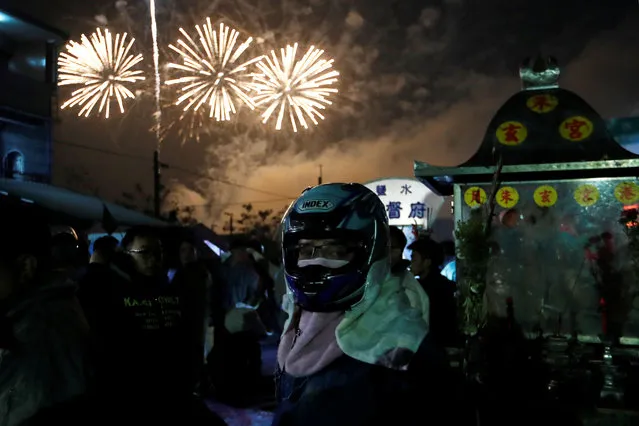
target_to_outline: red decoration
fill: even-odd
[[[606,306],[606,302],[604,298],[602,297],[599,302],[600,312],[601,310],[602,331],[603,334],[606,335],[608,334],[608,322]]]

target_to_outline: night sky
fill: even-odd
[[[276,132],[248,114],[240,113],[232,124],[211,124],[198,142],[183,142],[178,133],[175,109],[168,107],[163,114],[164,124],[171,124],[162,148],[162,160],[171,166],[162,177],[173,192],[169,199],[200,206],[195,211],[206,224],[216,221],[222,211],[234,210],[243,202],[256,202],[256,207],[280,209],[306,186],[316,183],[319,164],[323,164],[325,181],[365,181],[384,176],[412,176],[413,159],[440,165],[458,164],[474,153],[494,112],[519,88],[517,69],[522,59],[540,52],[556,56],[562,68],[561,86],[579,94],[606,118],[639,114],[639,6],[636,0],[440,0],[306,0],[266,1],[251,0],[159,1],[159,21],[162,50],[175,39],[178,25],[191,26],[210,16],[265,40],[264,46],[280,47],[291,41],[320,46],[335,58],[335,67],[341,72],[340,91],[324,122],[310,132]],[[153,103],[148,84],[124,117],[116,116],[110,119],[80,119],[72,112],[62,111],[55,135],[54,183],[82,192],[96,192],[110,200],[122,199],[121,192],[135,192],[136,184],[150,194],[152,181],[152,153],[156,143],[151,132]],[[10,0],[11,7],[22,9],[67,31],[73,38],[92,29],[105,17],[111,30],[132,32],[151,72],[151,41],[146,1]],[[225,184],[222,179],[261,191]]]

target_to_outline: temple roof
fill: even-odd
[[[482,142],[475,154],[466,162],[456,167],[434,167],[422,162],[415,162],[415,175],[423,180],[432,188],[443,195],[450,193],[452,183],[490,181],[497,164],[501,161],[503,175],[518,174],[515,180],[553,179],[574,176],[603,176],[611,174],[601,169],[615,169],[614,175],[638,175],[639,157],[622,148],[609,131],[606,122],[587,102],[574,93],[558,87],[559,70],[553,58],[538,57],[533,60],[526,60],[520,69],[522,90],[511,97],[497,112],[489,124]]]

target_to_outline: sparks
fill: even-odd
[[[333,60],[321,59],[324,51],[311,46],[301,59],[297,60],[298,43],[281,50],[279,59],[274,51],[257,63],[257,67],[261,73],[254,76],[253,88],[256,92],[252,99],[256,106],[264,106],[265,109],[261,115],[263,123],[267,123],[277,109],[276,130],[281,130],[284,118],[288,116],[294,132],[298,132],[298,124],[305,129],[309,128],[308,118],[314,125],[318,125],[318,119],[325,119],[320,112],[332,103],[328,100],[330,95],[339,92],[334,88],[330,87],[338,81],[339,72],[332,70]]]
[[[158,154],[160,149],[162,140],[161,137],[161,121],[162,117],[161,112],[161,81],[159,59],[158,32],[156,10],[156,4],[155,0],[150,0],[149,8],[150,8],[151,27],[153,48],[153,59],[155,83],[154,91],[155,99],[155,112],[154,116],[155,122],[155,129],[157,148]]]
[[[219,121],[228,121],[237,111],[237,103],[244,104],[253,110],[255,106],[249,94],[251,82],[247,72],[249,66],[260,61],[263,57],[257,57],[244,62],[239,60],[253,41],[251,37],[236,47],[240,33],[221,23],[217,32],[214,28],[209,17],[206,22],[203,26],[195,25],[199,40],[198,44],[183,28],[179,29],[185,40],[179,39],[176,45],[169,45],[170,49],[180,55],[181,63],[169,63],[168,67],[182,73],[180,77],[167,81],[166,85],[182,85],[179,89],[180,94],[175,103],[177,106],[185,103],[184,112],[191,110],[196,112],[205,105],[209,108],[209,117]]]
[[[79,43],[71,40],[66,46],[66,51],[59,54],[59,86],[82,86],[72,92],[71,97],[61,105],[61,109],[78,106],[82,108],[77,115],[89,117],[97,106],[97,113],[109,118],[111,107],[111,102],[115,100],[119,107],[120,112],[124,114],[124,103],[126,99],[135,99],[135,94],[126,86],[134,84],[145,79],[143,71],[134,69],[143,59],[142,54],[134,55],[129,53],[136,40],[132,38],[127,40],[127,34],[116,33],[115,38],[109,30],[98,29],[88,37],[83,34]]]

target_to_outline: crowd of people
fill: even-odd
[[[282,259],[279,265],[266,259],[258,241],[234,239],[227,255],[201,257],[192,235],[185,229],[167,239],[160,228],[130,227],[121,242],[109,235],[96,240],[91,250],[73,231],[54,234],[41,213],[23,204],[6,210],[0,228],[0,426],[34,425],[59,421],[69,424],[89,424],[127,420],[160,424],[224,425],[224,421],[208,408],[205,400],[210,396],[231,405],[250,405],[263,382],[260,339],[279,337],[275,392],[278,403],[273,426],[388,424],[423,424],[423,401],[432,403],[431,416],[458,395],[454,374],[448,367],[445,347],[457,344],[455,284],[444,276],[447,262],[445,247],[424,236],[407,246],[412,253],[410,262],[401,258],[408,241],[400,229],[389,227],[383,204],[371,191],[358,184],[326,184],[309,189],[288,209],[282,224]]]

